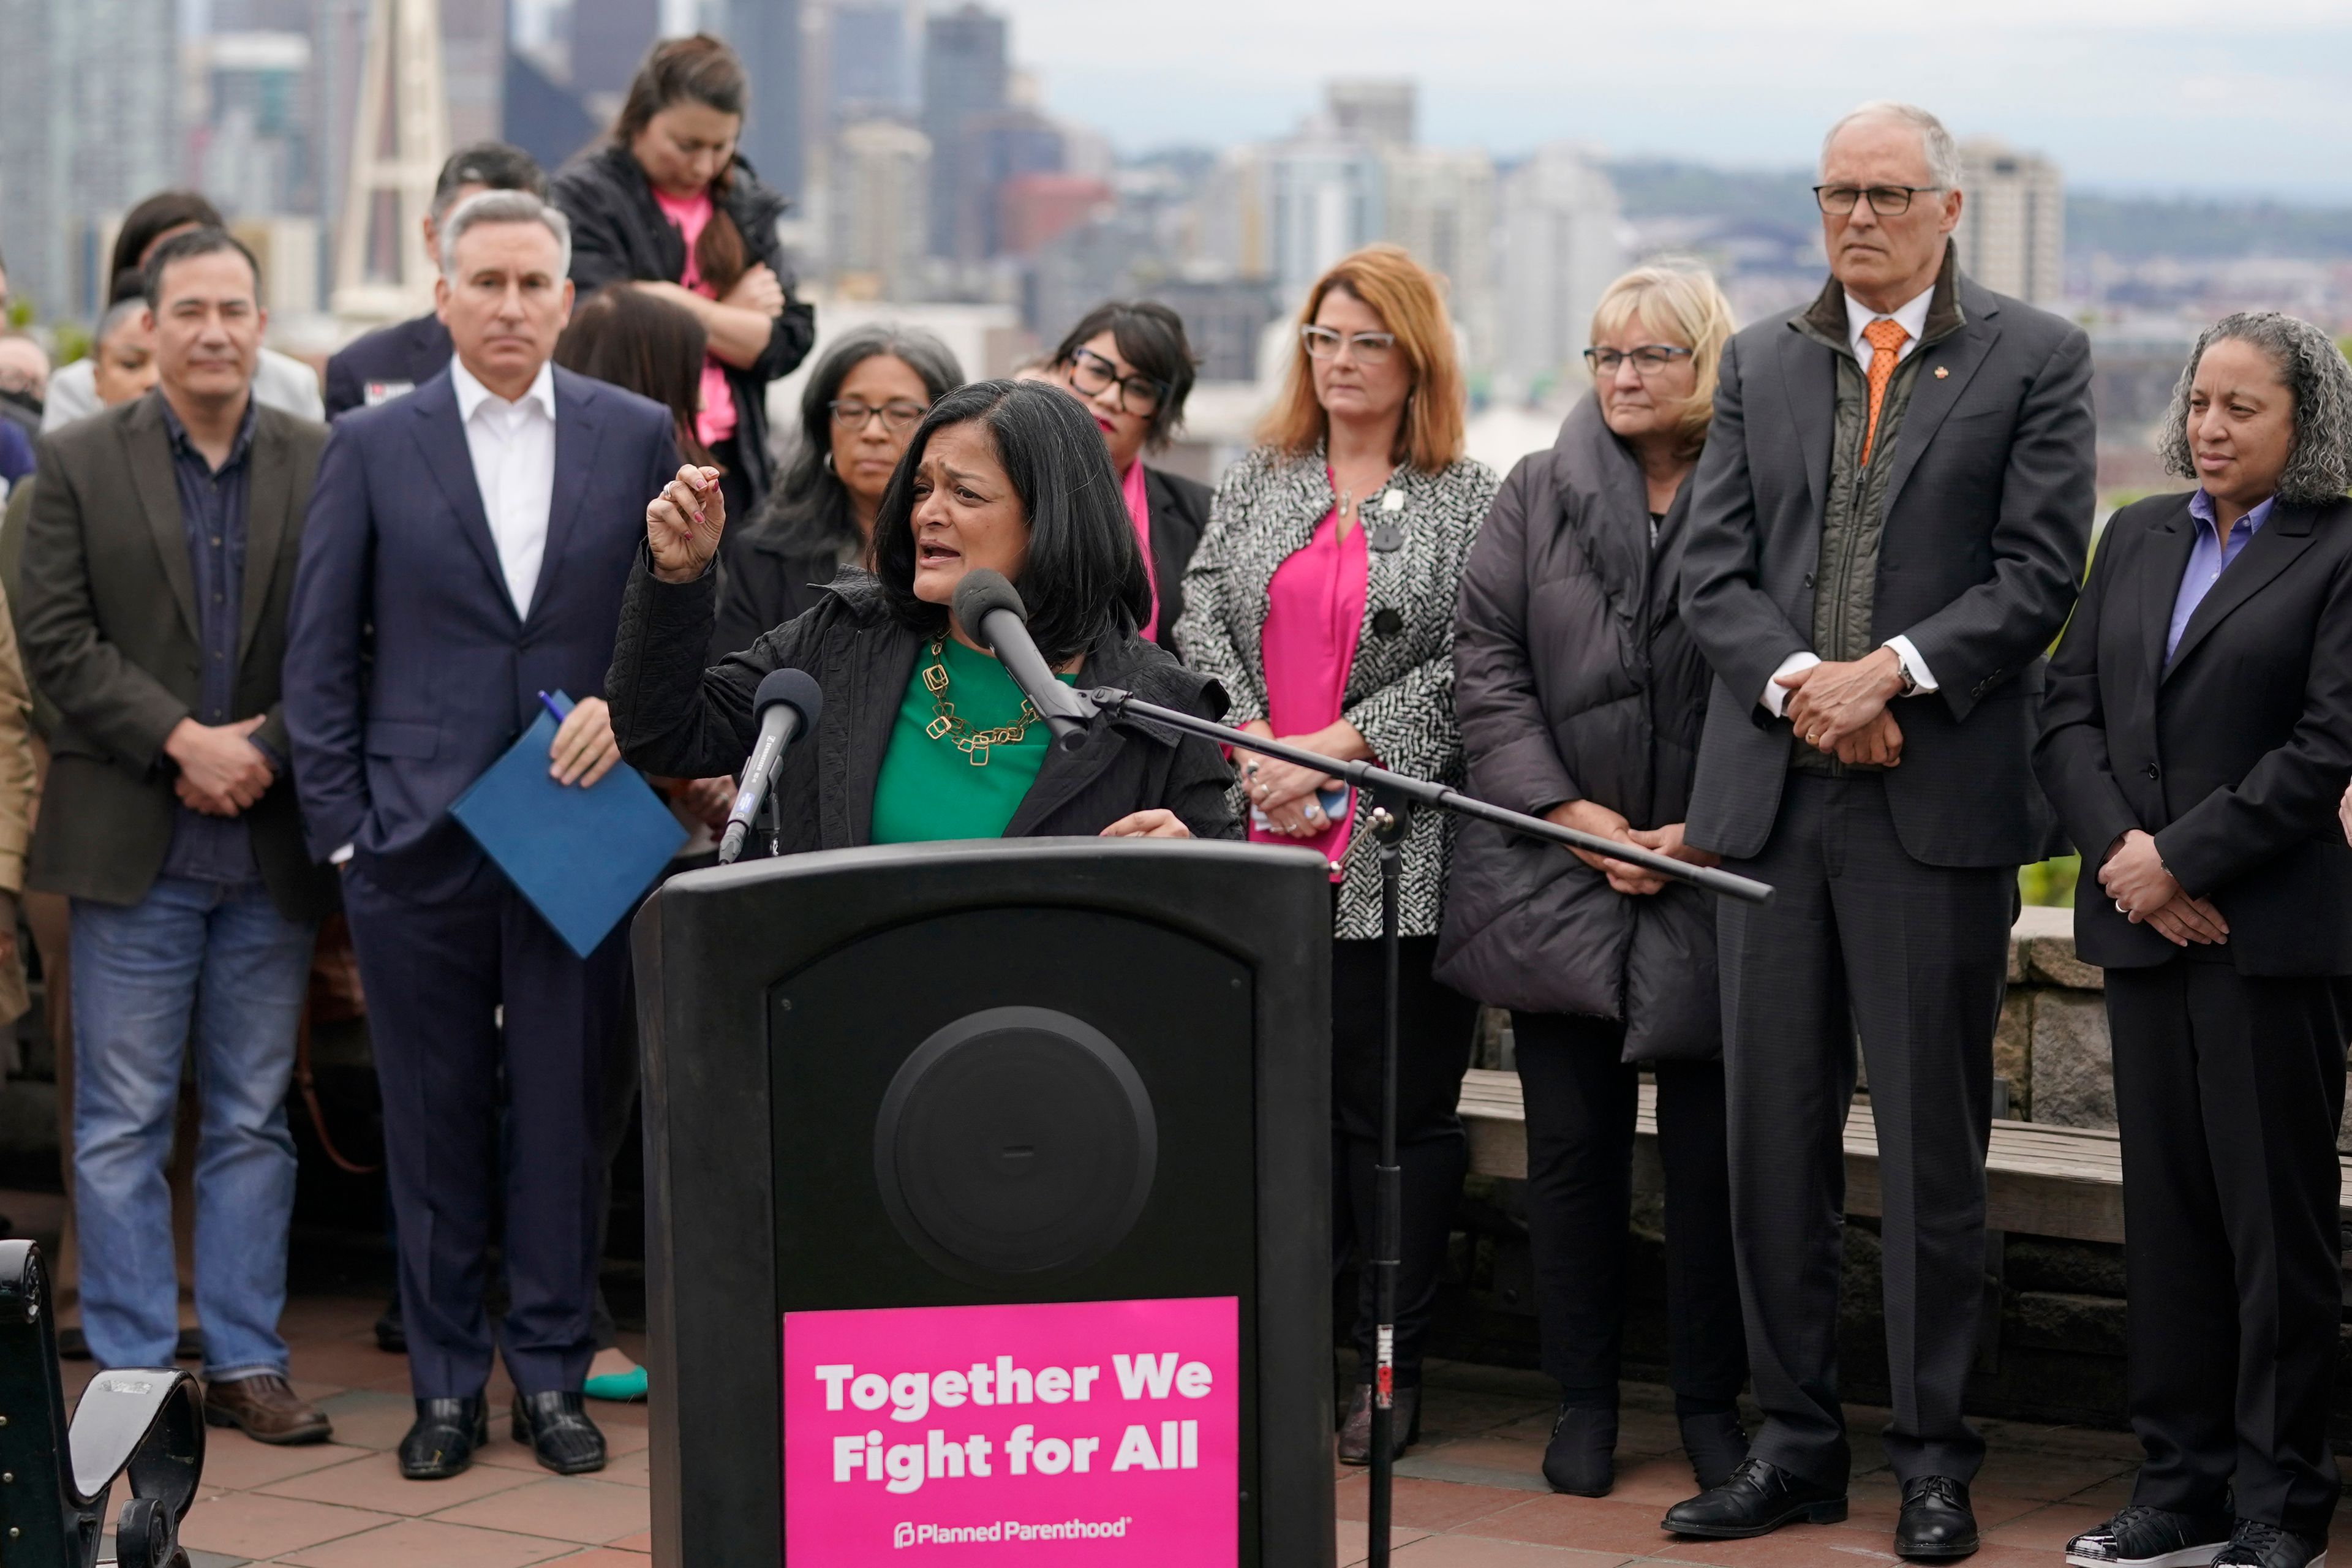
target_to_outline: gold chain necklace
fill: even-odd
[[[1025,696],[1020,709],[1023,717],[1018,724],[975,731],[954,711],[954,704],[946,697],[950,680],[941,658],[946,638],[943,635],[929,646],[929,663],[920,673],[925,686],[931,694],[934,717],[924,731],[931,740],[946,739],[965,754],[972,766],[987,766],[992,747],[1021,743],[1039,716]]]

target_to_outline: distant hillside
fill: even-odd
[[[2273,202],[2231,202],[2108,195],[2077,191],[2067,198],[2068,248],[2078,254],[2104,252],[2125,260],[2167,256],[2187,258],[2251,256],[2352,259],[2352,206],[2303,206]],[[1627,216],[1714,216],[1735,224],[1780,226],[1803,222],[1811,204],[1811,172],[1732,170],[1661,160],[1631,160],[1609,165]]]

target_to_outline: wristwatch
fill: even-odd
[[[1919,689],[1916,681],[1899,652],[1890,644],[1881,645],[1895,655],[1898,678],[1900,686],[1897,695],[1901,697],[1909,697],[1916,694]]]

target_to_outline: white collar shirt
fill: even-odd
[[[451,374],[476,481],[509,596],[520,618],[528,616],[546,548],[554,476],[556,406],[551,365],[544,363],[523,397],[510,402],[495,395],[453,357]]]
[[[1858,364],[1867,373],[1876,352],[1864,335],[1866,328],[1874,321],[1891,318],[1906,330],[1906,337],[1897,350],[1897,363],[1906,358],[1919,347],[1934,291],[1932,286],[1890,313],[1875,312],[1847,292],[1844,296],[1850,343]]]

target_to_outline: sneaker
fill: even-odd
[[[2214,1568],[2325,1568],[2326,1541],[2302,1536],[2270,1522],[2239,1519],[2227,1546],[2210,1561]]]
[[[2226,1511],[2192,1514],[2136,1505],[2125,1508],[2107,1522],[2078,1536],[2068,1543],[2065,1561],[2074,1568],[2205,1568],[2231,1537],[2233,1521]]]

